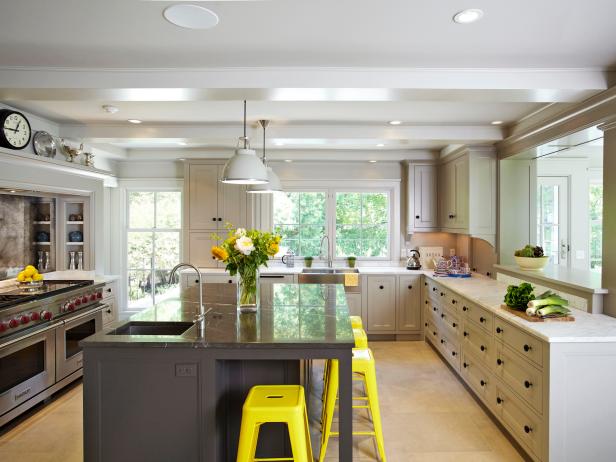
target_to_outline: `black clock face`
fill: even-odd
[[[31,135],[31,128],[29,123],[25,116],[18,112],[8,110],[0,111],[0,122],[2,125],[2,129],[0,133],[0,144],[5,147],[13,149],[22,149],[28,145]]]

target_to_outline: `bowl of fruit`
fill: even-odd
[[[27,265],[17,276],[17,280],[21,288],[26,291],[35,291],[39,289],[43,286],[44,282],[43,275],[39,273],[37,269],[31,265]]]
[[[547,264],[549,260],[549,256],[545,256],[542,247],[538,246],[527,245],[522,249],[516,250],[514,256],[516,262],[519,267],[524,270],[542,270]]]

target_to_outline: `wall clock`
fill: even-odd
[[[4,109],[0,111],[0,146],[11,149],[15,149],[17,150],[25,148],[29,143],[31,136],[31,127],[26,117],[22,113],[12,110]]]

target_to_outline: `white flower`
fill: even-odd
[[[234,247],[240,252],[245,255],[250,255],[255,248],[252,239],[246,236],[243,236],[236,240]]]
[[[240,237],[242,237],[246,235],[246,229],[242,228],[237,228],[236,233],[235,231],[235,236],[239,238]]]

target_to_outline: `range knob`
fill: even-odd
[[[95,293],[92,293],[90,296],[89,300],[91,301],[95,301],[97,297]]]
[[[81,304],[81,300],[82,299],[79,298],[75,299],[73,303],[71,303],[71,305],[76,306],[80,306]],[[74,310],[74,307],[73,308]]]
[[[81,299],[81,302],[84,303],[84,304],[88,302],[89,300],[88,296],[84,295]]]
[[[3,321],[1,322],[0,323],[0,332],[2,332],[6,331],[9,327],[9,323]]]
[[[38,312],[33,312],[29,314],[29,317],[31,321],[38,321],[40,318],[40,316]]]
[[[96,298],[98,299],[102,299],[103,296],[102,291],[100,291],[96,293]]]
[[[41,319],[46,320],[51,320],[53,315],[52,314],[51,312],[44,310],[40,312],[40,315]]]
[[[76,300],[75,303],[69,303],[67,308],[69,312],[75,310],[76,306],[80,304],[79,300]]]
[[[30,321],[30,317],[27,315],[22,315],[18,317],[19,324],[20,323],[24,325],[29,323]]]
[[[10,320],[8,324],[10,328],[15,328],[19,326],[19,320],[15,318],[14,318]]]

